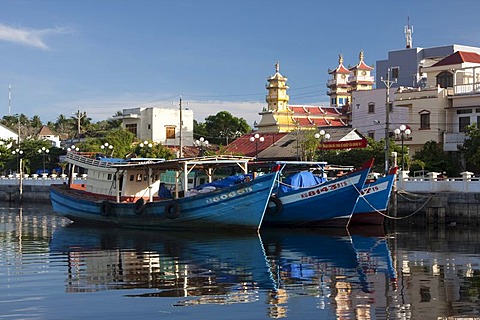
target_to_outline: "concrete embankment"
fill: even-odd
[[[401,224],[420,224],[443,225],[469,225],[474,226],[480,224],[480,193],[452,192],[418,193],[412,193],[400,190],[392,196],[392,201],[389,211],[389,215],[394,215],[396,219],[386,219],[389,223],[394,222]]]
[[[23,186],[22,191],[21,197],[22,201],[47,202],[49,202],[49,195],[50,185],[38,186],[26,185],[28,186]],[[20,196],[20,191],[18,183],[17,185],[2,185],[0,188],[0,201],[19,202]]]

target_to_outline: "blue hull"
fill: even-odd
[[[98,224],[112,224],[124,227],[155,229],[193,229],[202,230],[214,228],[219,229],[242,228],[258,230],[262,222],[263,216],[275,181],[278,173],[273,173],[260,176],[250,182],[239,184],[226,188],[203,194],[171,200],[148,202],[141,207],[136,203],[123,203],[108,202],[104,199],[91,196],[85,192],[71,189],[62,185],[52,185],[50,195],[53,211],[74,221],[79,222]]]
[[[374,182],[366,185],[362,190],[362,194],[359,198],[358,202],[351,219],[349,225],[374,224],[379,225],[383,224],[385,215],[387,210],[394,182],[396,178],[396,174],[394,173],[378,179]]]
[[[316,186],[295,190],[288,193],[277,195],[280,202],[281,209],[277,210],[272,214],[268,209],[263,221],[263,226],[313,227],[346,227],[359,197],[359,193],[365,182],[371,166],[371,165],[350,174],[341,177],[331,181],[328,181]],[[271,200],[269,206],[273,205]]]

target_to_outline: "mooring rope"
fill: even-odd
[[[386,215],[387,214],[379,213],[381,214],[387,218],[394,220],[400,220],[408,218],[414,215],[423,209],[427,204],[433,196],[434,195],[430,195],[430,196],[418,196],[422,199],[419,200],[426,199],[427,199],[419,208],[412,213],[406,216],[400,217],[394,217]],[[409,192],[398,190],[400,191],[397,191],[397,194],[405,193],[410,195],[417,196],[419,195],[417,195]],[[405,199],[409,200],[409,199],[405,197]],[[415,200],[410,200],[413,201]]]

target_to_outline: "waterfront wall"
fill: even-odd
[[[453,226],[460,225],[478,226],[480,223],[480,193],[454,192],[438,192],[434,193],[420,192],[413,193],[402,190],[398,190],[392,197],[392,202],[389,209],[389,214],[396,218],[388,219],[390,223],[406,224],[437,225]]]
[[[41,178],[29,178],[21,179],[10,177],[12,178],[0,178],[0,201],[15,202],[25,201],[46,202],[50,201],[49,196],[50,184],[59,184],[68,183],[68,179],[66,177],[54,178],[49,177]],[[74,183],[82,183],[86,181],[83,179],[75,179]]]

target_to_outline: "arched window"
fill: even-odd
[[[426,110],[423,110],[419,112],[420,120],[420,130],[424,129],[422,130],[430,129],[430,112]]]
[[[442,88],[454,87],[453,86],[453,74],[447,71],[444,71],[437,75],[437,85],[438,85]]]

